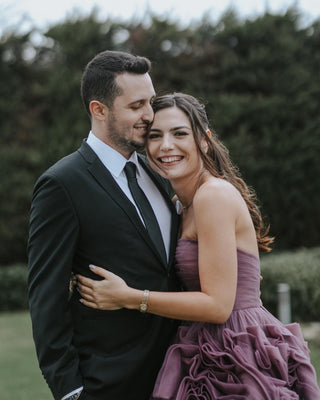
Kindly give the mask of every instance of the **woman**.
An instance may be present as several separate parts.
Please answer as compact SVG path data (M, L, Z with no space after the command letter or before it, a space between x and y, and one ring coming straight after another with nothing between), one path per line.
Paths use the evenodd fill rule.
M176 270L186 291L179 293L148 292L129 287L121 278L98 267L90 267L105 280L95 281L79 276L78 288L84 305L95 308L111 310L122 308L141 310L141 303L146 312L184 321L179 328L176 339L168 351L154 389L152 399L268 399L320 399L320 392L317 386L315 372L309 360L308 351L298 324L292 324L286 327L261 306L259 298L260 273L259 264L259 251L269 251L273 240L263 229L262 219L252 191L248 189L229 159L227 151L215 134L210 132L204 107L192 96L180 93L158 97L153 104L155 117L148 136L147 153L151 165L159 174L169 179L176 194L175 199L178 212L182 213L181 237L176 250Z

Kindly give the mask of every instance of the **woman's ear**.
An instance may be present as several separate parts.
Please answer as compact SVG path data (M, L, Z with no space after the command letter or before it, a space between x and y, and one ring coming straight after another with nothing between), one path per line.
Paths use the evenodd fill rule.
M208 149L208 142L204 139L202 139L201 147L204 152L207 153Z
M89 105L89 107L92 117L101 121L104 120L108 111L108 110L107 106L100 102L96 100L92 100Z
M204 137L202 140L201 147L204 152L207 153L209 145L208 146L208 142L211 138L212 134L210 130L208 129L207 128L206 133L209 139L207 141Z

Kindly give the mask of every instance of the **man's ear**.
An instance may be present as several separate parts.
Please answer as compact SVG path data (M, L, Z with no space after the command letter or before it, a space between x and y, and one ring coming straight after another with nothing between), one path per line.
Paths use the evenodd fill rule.
M101 121L105 119L108 112L108 107L102 103L96 100L92 100L89 105L89 107L92 117Z

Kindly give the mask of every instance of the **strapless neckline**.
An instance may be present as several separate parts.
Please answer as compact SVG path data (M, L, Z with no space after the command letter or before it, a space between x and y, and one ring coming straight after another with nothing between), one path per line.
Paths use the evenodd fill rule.
M254 259L259 261L259 257L256 255L250 252L245 250L238 247L236 249L238 253L241 253L247 256L254 258ZM198 241L195 239L193 239L185 237L182 237L177 240L179 241L188 241L192 243L198 244Z

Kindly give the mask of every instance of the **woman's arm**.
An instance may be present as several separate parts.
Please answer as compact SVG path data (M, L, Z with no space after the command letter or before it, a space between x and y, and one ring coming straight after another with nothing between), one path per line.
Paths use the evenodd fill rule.
M237 277L237 263L235 230L237 214L237 195L234 188L222 185L218 181L218 186L209 184L201 186L194 200L194 212L199 244L199 271L201 287L201 292L150 292L148 300L148 312L165 317L184 320L201 321L216 323L222 323L227 320L232 310L235 298ZM82 303L87 306L100 309L114 310L120 308L139 309L144 291L128 287L122 279L110 272L98 267L94 267L93 271L105 279L101 281L94 281L84 277L78 276L78 289L82 297Z

